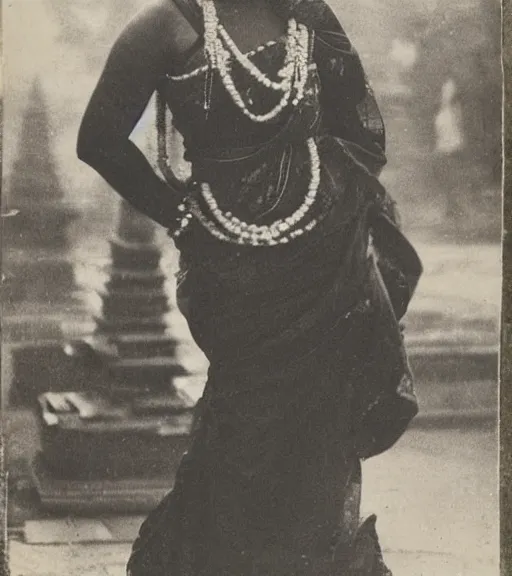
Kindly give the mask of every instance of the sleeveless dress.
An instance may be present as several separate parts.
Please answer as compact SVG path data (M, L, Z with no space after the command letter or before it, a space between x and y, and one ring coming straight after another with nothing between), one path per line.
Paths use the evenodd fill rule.
M236 107L214 74L211 85L211 104L207 115L204 108L205 70L181 80L167 78L162 90L184 142L194 181L208 181L220 206L243 219L265 223L290 214L304 199L310 179L307 138L315 138L320 155L321 175L317 201L309 217L318 219L318 226L287 244L269 247L239 246L217 239L196 220L176 242L182 258L177 297L193 336L210 361L207 385L199 404L197 425L189 451L183 458L172 490L143 524L127 567L129 576L364 576L391 575L383 562L372 516L359 522L360 459L385 449L375 446L364 454L360 448L354 418L360 369L376 351L373 336L379 311L373 304L368 271L369 238L374 214L385 213L392 217L391 202L376 178L385 161L382 124L367 111L374 105L360 62L343 31L323 2L308 0L287 4L283 5L315 35L304 99L296 108L288 107L273 123L255 124ZM398 266L382 257L382 270L392 281L398 318L404 313L412 292ZM278 39L249 55L257 65L271 75L283 64L284 39ZM246 102L253 102L257 113L275 103L266 89L259 90L241 70L232 72ZM385 363L377 366L386 376Z

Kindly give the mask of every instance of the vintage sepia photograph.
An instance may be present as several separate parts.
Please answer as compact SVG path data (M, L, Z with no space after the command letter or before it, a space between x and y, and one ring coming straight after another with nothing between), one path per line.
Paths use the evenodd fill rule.
M502 6L499 0L16 0L2 5L2 270L1 382L6 563L10 576L500 576L499 384L502 274L503 138Z

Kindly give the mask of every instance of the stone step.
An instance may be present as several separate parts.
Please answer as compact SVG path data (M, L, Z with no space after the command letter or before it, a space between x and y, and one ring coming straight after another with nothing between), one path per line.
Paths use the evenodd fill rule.
M142 358L120 358L111 362L109 366L114 371L124 371L152 369L161 370L166 370L170 368L175 369L179 369L179 365L175 358L167 356L154 356L156 357ZM179 374L183 373L183 371L179 370Z
M132 358L129 362L124 361L113 367L110 374L106 373L101 357L88 356L90 348L86 345L86 349L77 348L73 343L56 339L8 346L4 344L2 352L2 396L6 405L16 407L34 405L38 394L48 391L103 389L111 376L114 380L115 384L128 392L141 391L150 383L156 388L167 389L176 378L187 380L200 362L200 372L205 373L204 359L196 352L197 361L183 365L181 351L177 349L177 354L170 356L157 356L147 359Z
M158 269L161 257L161 252L159 248L152 244L145 245L133 244L128 244L117 239L110 241L110 249L112 262L115 267L119 267L125 269L144 270L149 271Z
M107 264L102 270L109 275L109 281L114 282L122 280L138 281L136 282L146 283L158 281L167 282L167 276L163 274L162 270L158 268L155 270L133 269L124 269Z
M420 408L420 414L422 418L436 418L441 414L450 415L479 414L486 417L491 414L497 415L499 402L499 388L497 380L483 380L442 382L434 380L416 380L415 388Z
M463 427L464 429L480 427L496 427L498 422L499 414L497 407L492 408L464 409L449 409L429 410L422 409L410 424L410 428L427 428L431 429L454 428L458 428Z
M194 403L183 391L177 391L172 395L141 398L138 404L130 400L126 402L111 402L108 396L84 393L84 402L76 402L76 393L43 394L39 397L38 426L41 440L42 462L54 478L61 479L100 480L106 478L146 477L173 472L189 444L194 415ZM86 418L79 410L88 404Z
M114 287L109 286L104 289L97 291L98 296L102 298L103 302L116 303L122 306L131 307L129 309L142 307L146 308L163 303L167 304L168 298L166 292L159 287L139 286L132 286Z
M118 394L130 396L134 394L147 393L153 393L158 390L163 392L170 389L175 378L180 377L186 377L188 372L175 357L153 357L151 358L127 358L109 362L108 368L109 378L106 384L115 389Z
M141 275L137 274L128 274L124 272L121 274L115 275L111 274L109 278L103 285L98 292L105 290L109 292L130 292L137 291L142 292L147 291L151 293L151 291L164 291L168 297L166 289L167 278L156 271L154 273Z
M115 512L121 513L144 514L155 508L167 492L172 488L174 474L163 474L145 478L103 479L94 481L88 480L81 480L57 479L39 457L33 464L32 471L32 477L43 509L55 512L85 514ZM180 460L177 456L176 466Z
M106 334L117 334L125 332L132 332L136 331L141 332L147 330L148 333L155 332L161 332L167 330L167 321L160 315L150 315L135 318L126 316L121 318L117 317L110 317L107 315L95 316L94 319L99 329Z
M483 380L498 381L499 365L499 353L496 347L473 347L463 348L455 347L451 348L444 346L435 347L431 346L416 346L408 349L410 363L416 380L427 382L437 381L446 383L463 381L470 382Z
M169 335L165 333L157 334L143 334L129 334L115 335L112 339L116 349L115 356L121 358L141 358L164 357L174 357L178 342Z
M116 335L109 337L98 335L89 336L81 342L70 342L68 345L69 349L75 349L78 354L83 351L83 344L90 347L90 353L97 353L106 364L125 358L139 359L161 357L174 357L178 343L166 333L156 334L151 333L147 334L142 333L129 338L125 335L120 336ZM89 350L85 353L89 356Z
M147 301L136 298L128 299L120 299L115 295L111 295L103 298L101 305L103 315L107 318L111 317L115 320L125 321L125 319L143 319L148 316L165 315L170 309L170 305L166 298L152 301Z

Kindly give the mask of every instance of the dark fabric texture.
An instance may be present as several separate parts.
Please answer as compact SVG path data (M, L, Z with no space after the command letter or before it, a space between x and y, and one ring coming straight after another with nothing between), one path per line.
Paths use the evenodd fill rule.
M405 313L422 269L416 254L399 230L392 201L376 178L385 162L383 125L359 60L333 13L321 0L278 0L276 8L306 24L317 33L312 62L318 67L311 75L303 103L268 125L256 126L241 115L216 81L212 88L212 107L207 118L202 105L204 78L200 75L181 83L170 80L162 94L185 141L194 179L208 178L221 207L228 206L238 215L264 222L289 214L303 199L309 177L305 138L315 137L321 158L321 178L316 216L322 221L314 230L285 245L266 248L234 245L215 239L197 222L176 242L182 256L177 298L195 340L211 361L207 384L198 408L197 426L192 444L179 469L174 488L143 524L128 565L129 576L390 576L382 558L373 516L360 523L360 460L387 450L399 438L418 409L398 321ZM276 68L282 56L282 41L254 56L261 67Z

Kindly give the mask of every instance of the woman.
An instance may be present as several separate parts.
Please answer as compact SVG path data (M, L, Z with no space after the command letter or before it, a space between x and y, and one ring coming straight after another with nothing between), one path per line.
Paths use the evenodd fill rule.
M169 229L182 256L178 297L194 337L210 361L208 380L199 408L198 424L189 453L184 457L173 490L143 524L127 567L131 576L222 575L390 575L382 559L372 517L359 524L360 460L383 452L398 439L417 410L398 320L405 312L422 269L415 253L398 229L392 203L376 178L385 162L383 126L359 60L338 21L322 0L160 0L135 18L117 40L84 117L78 141L78 155L100 173L132 205ZM193 178L181 186L166 165L164 182L128 138L155 90L182 135ZM165 160L163 111L160 107L159 122L161 160Z

